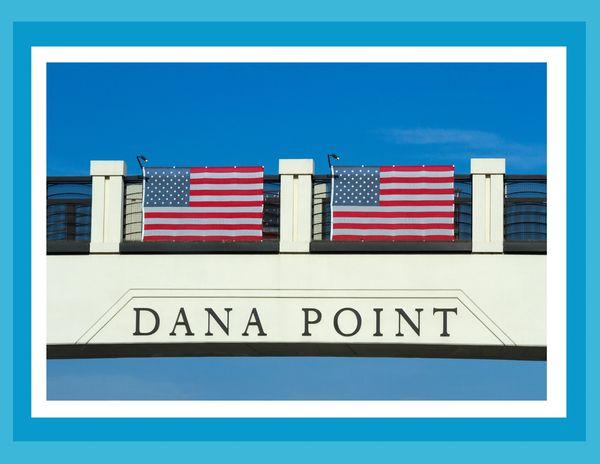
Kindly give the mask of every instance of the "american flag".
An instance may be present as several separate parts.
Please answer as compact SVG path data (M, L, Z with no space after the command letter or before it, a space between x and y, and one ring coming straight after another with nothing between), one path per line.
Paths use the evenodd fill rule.
M331 210L332 215L331 240L454 240L454 166L385 166L383 167L333 167L333 173Z
M146 168L144 174L143 241L245 241L262 239L262 225L264 198L264 167L199 167L197 168Z

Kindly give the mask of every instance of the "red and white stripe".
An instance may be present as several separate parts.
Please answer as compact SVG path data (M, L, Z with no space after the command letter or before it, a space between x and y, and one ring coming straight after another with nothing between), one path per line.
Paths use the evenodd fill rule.
M264 198L264 167L233 167L211 168L190 168L190 199L188 207L145 207L144 212L144 241L242 241L261 240Z
M454 240L454 166L395 166L380 168L380 194L378 206L332 206L332 240Z

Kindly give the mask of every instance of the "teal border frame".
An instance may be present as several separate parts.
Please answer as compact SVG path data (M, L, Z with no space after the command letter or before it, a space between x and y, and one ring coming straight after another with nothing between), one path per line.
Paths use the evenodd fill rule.
M14 120L13 215L14 251L13 272L13 436L14 440L125 441L300 441L499 441L563 441L586 440L586 380L585 277L586 266L585 243L585 120L586 114L585 43L585 23L380 23L123 23L93 23L15 23L13 38ZM61 419L31 418L30 331L31 324L30 239L30 171L31 46L150 46L251 46L284 45L295 46L567 46L567 290L567 417L562 419L461 419L445 418L423 419Z

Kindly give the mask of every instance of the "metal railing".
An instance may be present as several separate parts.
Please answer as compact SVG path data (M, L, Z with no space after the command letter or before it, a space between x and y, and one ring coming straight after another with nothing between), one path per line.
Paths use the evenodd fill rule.
M47 241L89 241L91 230L91 176L79 177L47 177ZM525 176L519 175L506 175L505 179L504 230L505 240L510 241L533 240L546 240L547 189L546 176L536 175ZM329 240L331 227L331 179L329 175L315 175L313 179L313 240ZM126 176L125 182L123 241L140 241L142 229L142 176ZM472 219L472 188L470 175L455 175L455 241L471 241ZM265 202L263 218L263 239L268 240L277 240L279 236L280 181L278 175L264 176Z
M280 222L280 180L278 175L268 175L264 177L264 199L263 222L263 240L279 240Z
M143 225L142 208L143 191L142 176L127 176L124 180L124 187L123 230L123 241L142 241L142 229Z
M315 175L313 178L313 220L312 218L313 229L312 240L329 240L331 233L331 175Z
M123 241L142 241L142 236L143 219L142 214L142 200L143 196L142 187L142 176L126 176L125 181L124 216L123 221ZM279 240L279 216L280 194L280 185L279 176L267 175L264 178L264 199L263 222L263 240Z
M547 212L547 181L546 176L535 175L523 176L509 175L505 177L504 224L504 235L506 241L525 240L546 240L547 236L546 216Z
M455 175L454 187L455 193L455 212L454 223L455 241L469 241L472 237L472 183L470 175L460 175Z
M89 241L91 232L91 209L92 183L90 175L80 177L47 177L47 241Z

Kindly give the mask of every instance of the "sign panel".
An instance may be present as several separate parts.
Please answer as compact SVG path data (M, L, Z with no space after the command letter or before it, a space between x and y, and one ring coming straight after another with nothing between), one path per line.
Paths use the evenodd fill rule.
M269 290L135 290L129 291L121 298L78 340L78 344L165 343L384 343L486 345L514 345L513 341L465 294L460 290L404 291Z

